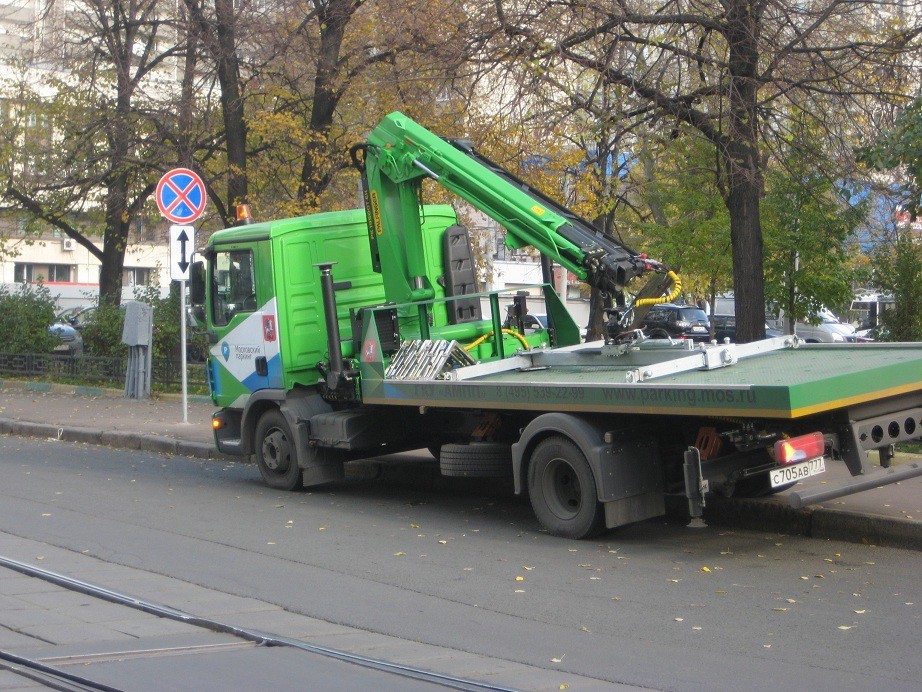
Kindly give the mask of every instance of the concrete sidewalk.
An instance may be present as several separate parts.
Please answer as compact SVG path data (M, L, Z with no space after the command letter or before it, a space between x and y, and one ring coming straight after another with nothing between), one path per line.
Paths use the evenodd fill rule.
M177 394L142 401L124 398L119 391L1 380L0 385L0 434L41 437L203 458L220 458L213 442L210 422L214 407L206 397L191 397L188 408L188 423L183 423L182 402ZM824 505L795 510L788 505L784 494L761 500L709 500L706 517L709 521L740 527L922 550L922 476L913 479L833 500ZM827 473L804 482L813 485L830 483L849 476L843 464L830 464ZM412 459L402 459L398 473L437 473L432 464L412 463ZM901 454L893 461L897 463L922 463L922 456Z

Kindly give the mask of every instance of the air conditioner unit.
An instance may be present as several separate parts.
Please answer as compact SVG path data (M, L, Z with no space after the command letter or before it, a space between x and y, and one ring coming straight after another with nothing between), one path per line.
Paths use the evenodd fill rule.
M62 239L62 251L71 252L75 250L77 246L76 240L70 238Z

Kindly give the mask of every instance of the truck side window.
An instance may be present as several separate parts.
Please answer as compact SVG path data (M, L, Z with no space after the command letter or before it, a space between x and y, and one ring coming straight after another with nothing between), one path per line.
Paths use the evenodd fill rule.
M253 266L253 253L249 250L218 251L215 256L212 275L212 319L214 324L220 326L227 325L235 315L255 311L257 307Z

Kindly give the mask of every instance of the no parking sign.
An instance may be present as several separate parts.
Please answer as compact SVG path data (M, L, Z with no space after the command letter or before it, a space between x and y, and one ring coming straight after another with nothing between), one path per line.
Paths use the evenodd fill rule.
M161 214L168 220L176 224L188 224L200 217L205 207L207 196L203 181L195 172L185 168L177 168L166 173L158 183L156 191L156 201Z

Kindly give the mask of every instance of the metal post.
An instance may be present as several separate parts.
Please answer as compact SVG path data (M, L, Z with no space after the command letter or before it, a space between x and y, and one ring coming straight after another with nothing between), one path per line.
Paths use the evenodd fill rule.
M182 404L183 414L182 423L188 423L188 405L187 382L187 338L186 315L186 280L180 280L180 322L181 344L181 360Z

